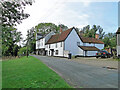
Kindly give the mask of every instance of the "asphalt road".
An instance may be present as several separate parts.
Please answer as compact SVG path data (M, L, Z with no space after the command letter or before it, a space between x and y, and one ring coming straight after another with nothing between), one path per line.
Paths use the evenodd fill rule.
M81 87L86 88L118 88L118 71L116 70L109 70L105 68L95 66L84 64L79 63L74 61L69 61L69 60L65 58L51 57L44 56L32 55L35 57L39 59L52 69L57 73L69 84L74 87L79 88Z

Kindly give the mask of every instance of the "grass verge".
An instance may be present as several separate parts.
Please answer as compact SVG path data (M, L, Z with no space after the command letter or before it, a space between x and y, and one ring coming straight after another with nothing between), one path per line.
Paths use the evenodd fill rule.
M71 88L71 86L70 86L57 74L49 68L39 60L34 57L30 56L27 58L28 57L24 57L17 59L12 60L2 61L2 88Z

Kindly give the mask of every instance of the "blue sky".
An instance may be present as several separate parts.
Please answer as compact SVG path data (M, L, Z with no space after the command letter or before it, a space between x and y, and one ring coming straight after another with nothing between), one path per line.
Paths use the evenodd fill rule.
M82 13L83 13L89 16L88 20L88 24L91 25L95 25L93 24L98 25L99 25L103 28L106 33L111 32L116 32L118 25L118 3L116 2L92 2L87 6L89 7L84 7L84 10L82 7L81 3L68 3L68 5L67 9L72 9L78 13L80 16L81 12L82 9Z
M95 2L91 1L87 2L85 0L81 2L78 1L74 2L76 1L69 2L69 0L68 1L62 0L61 1L55 0L35 0L35 3L31 6L27 6L25 10L25 12L30 14L30 17L27 19L23 20L23 23L17 26L18 30L22 32L24 38L26 36L27 30L36 25L43 22L49 22L54 23L57 25L61 23L66 25L70 28L74 26L75 27L82 28L87 25L91 25L91 26L95 24L95 25L99 25L103 28L106 33L110 32L115 33L117 29L118 25L118 2Z

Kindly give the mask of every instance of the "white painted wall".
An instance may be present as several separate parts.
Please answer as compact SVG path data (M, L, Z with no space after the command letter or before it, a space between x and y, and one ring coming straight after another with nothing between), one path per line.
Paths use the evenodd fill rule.
M95 46L95 44L93 43L83 43L83 46Z
M51 50L50 49L54 49L54 56L63 56L63 54L64 42L57 42L59 43L48 44L46 46L45 51L46 49L49 53L50 50L50 55L48 52L48 56L51 56ZM58 50L58 55L56 55L56 50ZM62 48L61 46L62 43ZM56 45L57 44L57 48ZM50 44L50 48L49 47Z
M45 48L45 38L43 38L38 41L40 41L40 45L39 48Z
M65 41L65 50L69 51L69 52L73 54L71 55L79 55L84 53L80 51L82 50L77 46L77 42L80 42L80 45L83 45L83 43L80 39L75 30L76 29L73 29Z
M120 55L120 34L117 34L117 56Z
M40 44L40 40L37 40L36 43L36 49L39 49Z
M51 37L51 36L55 34L53 31L48 34L43 38L41 38L41 39L36 41L36 49L39 49L47 47L45 45L45 44Z
M97 51L87 51L87 56L96 56Z
M117 46L117 56L120 55L120 46Z
M101 50L104 49L104 44L100 44L88 43L83 43L83 46L94 46L99 49Z
M104 49L104 44L95 44L95 48L96 47L101 50Z
M117 34L117 46L120 46L120 34Z

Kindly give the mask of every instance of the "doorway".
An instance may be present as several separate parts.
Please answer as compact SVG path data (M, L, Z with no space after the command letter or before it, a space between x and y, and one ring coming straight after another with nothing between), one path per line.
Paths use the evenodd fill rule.
M54 49L51 49L51 56L54 56Z

